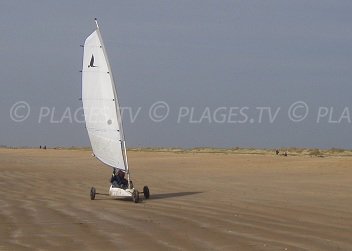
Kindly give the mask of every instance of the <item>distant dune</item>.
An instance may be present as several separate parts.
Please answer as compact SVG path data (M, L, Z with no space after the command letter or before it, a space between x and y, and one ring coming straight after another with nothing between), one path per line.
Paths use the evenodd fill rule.
M315 156L319 157L340 156L352 156L352 149L329 148L331 149L308 148L286 147L281 147L276 149L266 148L242 148L238 147L232 148L216 148L206 147L186 148L148 147L144 147L140 148L130 147L127 151L140 152L159 152L182 153L212 153L235 154L250 154L269 155L274 155L276 150L279 150L279 156L283 155L285 152L291 156ZM74 150L91 151L91 147L76 147L52 147L47 149L66 150ZM39 147L36 148L32 147L16 147L0 146L0 148L17 149L38 149Z
M130 151L138 151L163 152L186 153L213 153L236 154L252 154L267 155L271 155L275 154L276 149L262 148L238 148L240 147L232 148L217 148L201 147L196 148L187 148L189 149L181 148L129 148ZM352 150L334 148L328 149L308 148L283 147L279 148L279 155L283 155L286 151L288 155L295 156L305 156L303 155L312 156L318 156L322 157L335 156L352 156Z

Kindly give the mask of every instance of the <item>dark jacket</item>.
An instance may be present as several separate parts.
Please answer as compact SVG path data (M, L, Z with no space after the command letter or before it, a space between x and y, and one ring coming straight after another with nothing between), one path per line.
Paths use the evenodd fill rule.
M110 181L113 185L114 186L120 187L123 188L127 188L128 186L128 182L127 180L123 178L118 175L115 175L113 174Z

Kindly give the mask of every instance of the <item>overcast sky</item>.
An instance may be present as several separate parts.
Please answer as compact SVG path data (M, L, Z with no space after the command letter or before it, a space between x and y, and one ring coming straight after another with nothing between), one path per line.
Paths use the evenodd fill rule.
M20 1L12 0L0 2L0 60L1 106L0 145L17 146L89 146L89 141L80 110L82 54L83 50L80 46L95 27L94 17L98 18L102 34L115 78L121 106L126 108L124 115L124 128L128 146L163 146L186 147L206 146L217 147L282 147L286 146L332 148L352 148L352 1L306 1L264 0L222 1L52 1ZM169 107L152 110L160 103ZM23 104L29 104L30 112L24 107L14 107Z

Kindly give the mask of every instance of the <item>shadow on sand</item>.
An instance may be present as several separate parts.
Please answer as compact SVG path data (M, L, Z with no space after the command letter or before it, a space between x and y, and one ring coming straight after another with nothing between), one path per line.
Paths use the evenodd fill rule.
M181 192L169 193L155 194L151 194L149 199L147 200L155 200L171 198L178 197L187 196L202 193L204 193L200 191L195 191L197 192ZM111 197L110 198L109 194L101 193L97 193L97 198L96 196L95 200L109 200L116 199ZM128 198L125 198L127 199L118 199L122 201L128 201L132 199ZM142 193L140 196L141 201L143 201L145 200Z
M153 200L164 199L178 197L187 196L202 193L204 192L196 191L198 192L181 192L171 193L155 194L151 194L149 200Z

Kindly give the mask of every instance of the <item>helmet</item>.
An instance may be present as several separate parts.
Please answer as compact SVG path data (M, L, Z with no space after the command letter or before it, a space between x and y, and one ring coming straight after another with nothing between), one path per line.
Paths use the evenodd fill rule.
M119 168L118 172L118 175L124 177L125 175L125 173L121 170Z

